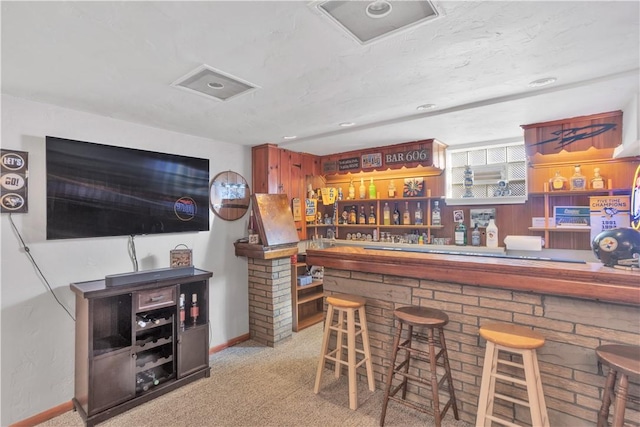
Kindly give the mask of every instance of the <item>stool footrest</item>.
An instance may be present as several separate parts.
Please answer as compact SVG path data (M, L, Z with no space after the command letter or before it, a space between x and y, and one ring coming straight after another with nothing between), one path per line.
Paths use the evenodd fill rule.
M433 416L435 416L434 410L423 405L418 404L395 396L395 394L390 394L388 399L409 407L423 413ZM449 408L452 404L452 400L450 398L441 411L439 411L441 419L443 417ZM398 391L396 388L395 392Z
M527 384L528 383L524 380L518 378L512 377L497 373L491 375L491 376L504 381L522 385L526 386Z
M501 419L492 415L486 415L486 418L499 424L511 427L522 427L517 424Z
M494 398L499 399L521 405L522 406L529 407L530 409L530 403L526 401L508 396L503 394L498 393L494 393Z

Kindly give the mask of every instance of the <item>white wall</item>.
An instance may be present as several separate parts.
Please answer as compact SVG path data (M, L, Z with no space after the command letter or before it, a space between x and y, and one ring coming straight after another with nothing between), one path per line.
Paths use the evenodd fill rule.
M171 132L2 95L2 148L29 152L28 213L12 215L16 226L58 298L75 317L75 302L69 283L102 278L106 275L134 271L127 251L128 237L97 238L54 241L46 241L45 135L206 158L210 158L210 176L226 170L235 170L251 182L251 148ZM17 236L11 227L8 214L1 214L1 229L1 343L2 425L22 420L70 400L74 392L74 322L54 300L20 246ZM169 267L169 250L182 243L193 249L194 265L213 272L209 290L209 311L211 323L210 346L219 345L248 332L247 260L234 255L233 241L245 235L248 216L233 222L223 221L211 213L211 228L209 232L187 233L135 237L140 270Z

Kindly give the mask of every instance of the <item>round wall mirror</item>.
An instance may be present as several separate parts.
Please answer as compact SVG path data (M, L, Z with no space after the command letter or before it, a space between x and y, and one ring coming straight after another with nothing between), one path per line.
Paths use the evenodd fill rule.
M210 204L211 208L216 215L224 220L232 221L240 218L245 215L249 207L250 199L250 188L243 176L235 172L229 171L223 172L216 175L211 182L210 187Z

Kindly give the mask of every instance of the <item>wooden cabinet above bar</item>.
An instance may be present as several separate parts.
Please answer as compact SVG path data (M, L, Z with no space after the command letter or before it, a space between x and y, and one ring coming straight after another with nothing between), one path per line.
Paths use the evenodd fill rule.
M377 250L353 247L335 247L321 250L307 249L307 264L342 270L355 271L441 281L450 283L534 292L542 294L556 295L626 304L640 305L640 272L624 270L607 267L599 263L576 263L523 259L468 256Z

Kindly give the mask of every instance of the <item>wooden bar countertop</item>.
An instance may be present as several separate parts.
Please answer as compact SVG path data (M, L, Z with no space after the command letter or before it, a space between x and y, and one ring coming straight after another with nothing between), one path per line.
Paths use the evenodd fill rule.
M368 249L360 247L341 246L322 249L306 249L307 263L333 269L398 276L460 284L540 293L635 305L640 305L640 272L607 267L600 263L573 263L539 260L472 256Z

